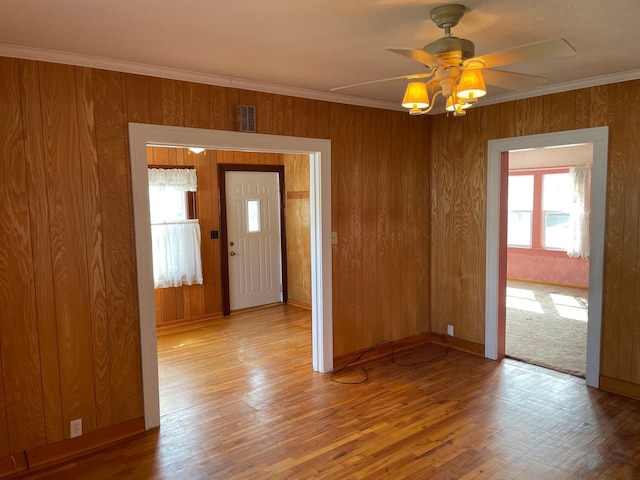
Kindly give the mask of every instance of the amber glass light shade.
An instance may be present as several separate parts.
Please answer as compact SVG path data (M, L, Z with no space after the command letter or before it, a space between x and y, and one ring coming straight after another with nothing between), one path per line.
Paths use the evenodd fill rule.
M403 107L411 109L424 109L429 107L429 101L426 83L422 82L410 82L407 86L402 105Z
M460 78L457 89L457 96L462 99L475 99L484 96L486 93L486 88L481 70L477 69L470 69L463 72Z

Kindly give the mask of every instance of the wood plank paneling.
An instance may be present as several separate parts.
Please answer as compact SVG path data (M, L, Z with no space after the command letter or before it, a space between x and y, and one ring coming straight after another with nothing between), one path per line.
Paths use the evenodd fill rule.
M217 190L217 184L213 183L214 179L212 175L217 175L215 151L208 151L206 155L199 155L196 160L196 164L198 179L198 195L199 216L201 231L201 239L203 274L203 284L197 297L193 297L192 316L205 315L220 313L222 309L221 304L216 305L216 292L220 287L220 277L216 272L216 263L220 262L216 256L214 245L219 241L211 239L210 232L218 227L214 226L214 211L218 210L217 196L213 193Z
M229 130L227 118L228 103L227 102L227 88L216 86L209 86L210 112L210 128L217 130Z
M40 104L39 69L37 62L24 61L22 72L22 100L24 116L23 120L25 128L25 157L28 170L27 175L28 183L33 255L35 288L38 322L39 344L41 360L46 436L48 443L57 442L63 439L62 403L58 357L57 329L53 281L53 270L50 234L50 223L48 205L48 191L42 131L42 116Z
M82 417L84 430L88 432L96 430L95 385L94 381L91 321L91 296L88 283L89 276L87 259L82 170L79 145L78 110L74 68L62 65L43 64L40 68L43 128L48 186L51 245L53 254L54 289L58 335L60 371L65 438L69 438L69 421Z
M184 83L184 98L183 102L184 106L184 127L209 128L210 122L210 101L209 96L210 90L207 85L192 83Z
M311 307L311 284L310 221L309 198L309 160L308 155L285 155L284 165L285 169L285 179L287 199L286 204L287 271L288 295L288 302L307 307ZM300 193L300 196L291 197L292 192Z
M638 263L638 256L640 201L640 170L629 165L625 172L624 183L625 201L622 237L620 247L623 267L620 288L620 300L621 306L619 311L620 335L618 346L618 379L625 381L638 382L638 378L633 379L633 372L638 370L638 365L633 365L634 355L634 343L638 320L638 305L639 301L636 297L636 284L639 276ZM637 151L639 145L637 127L640 123L638 114L634 111L628 111L626 117L625 125L620 125L618 131L621 135L620 141L631 151ZM627 83L620 86L619 105L629 102L638 101L638 90Z
M388 223L388 240L390 260L388 264L389 280L390 284L398 287L396 295L386 295L390 316L384 320L390 325L390 338L402 338L408 335L406 331L407 322L406 311L403 303L406 286L403 281L407 273L403 271L406 264L406 252L403 247L406 231L403 219L403 212L406 202L406 198L402 186L402 179L405 173L406 164L404 156L404 146L401 117L403 120L405 116L395 112L388 114L390 122L389 135L390 154L393 160L388 171L388 206L389 210ZM398 315L403 316L405 322L392 322L391 317Z
M431 136L432 154L432 188L431 192L432 202L432 271L431 284L433 289L432 300L432 330L439 333L446 333L446 326L452 318L453 306L454 273L453 224L453 219L455 215L453 186L455 171L455 164L452 157L455 153L455 147L452 140L453 136L451 127L445 123L450 119L442 115L432 121L433 127Z
M364 140L363 121L364 110L361 106L354 109L353 154L352 192L353 202L353 207L350 215L352 224L353 240L353 273L351 277L351 282L353 285L353 305L354 341L357 345L362 336L359 332L363 332L362 296L363 298L362 281L354 281L363 278L362 235L362 204L363 162L364 160L362 150Z
M634 130L639 121L627 108L638 101L639 81L634 81L472 109L464 119L441 116L413 118L397 113L177 81L41 63L2 59L0 150L7 168L2 192L21 191L22 198L3 203L0 255L23 274L0 299L24 322L1 322L0 456L29 444L51 443L63 439L70 417L82 414L85 430L98 429L142 416L140 355L130 169L126 121L234 130L235 106L229 97L256 105L258 132L324 138L332 140L332 228L339 233L339 245L333 245L336 355L360 350L383 338L393 340L423 326L441 334L449 321L460 321L462 341L484 343L484 288L486 145L488 139L590 126L610 126L603 320L602 374L616 381L639 383L640 332L637 324L638 298L640 267L640 167L633 155L639 147ZM183 315L222 309L217 285L211 302L203 289L183 288L178 302ZM211 184L211 229L218 229L215 161L234 161L233 152L219 152L208 158ZM254 154L240 159L251 163L282 162L281 157ZM213 278L219 279L219 243L206 238L212 244ZM418 228L413 211L422 207L429 220ZM183 165L189 157L167 153L166 160ZM415 282L416 295L407 290Z
M3 172L12 172L12 175L0 175L0 246L0 264L4 273L0 281L0 332L0 349L4 395L0 402L6 409L0 413L0 453L16 452L45 444L46 437L41 378L41 362L38 339L38 326L36 318L34 267L32 253L24 143L24 134L20 97L20 62L14 59L0 59L0 160Z
M576 113L576 91L570 91L555 94L551 96L550 123L549 132L568 130L571 130L575 128Z
M130 168L126 151L122 83L121 74L100 70L93 70L93 76L95 120L96 124L96 143L102 211L106 293L109 330L113 422L118 423L140 417L142 413L142 400L139 329L137 313L137 295L132 295L136 290L136 273L135 248L131 236L133 218L130 207L131 191ZM150 103L150 111L155 110Z
M602 348L601 374L608 377L621 379L626 381L629 377L625 372L619 372L619 344L624 326L621 321L624 300L622 296L623 286L624 257L623 244L627 192L625 191L628 166L626 161L624 147L629 135L626 120L617 116L615 110L625 105L627 100L622 89L622 85L614 85L610 87L611 96L618 100L612 103L608 121L610 126L607 186L607 206L605 240L606 261L604 267L604 274L606 281L603 286L603 318L607 323L607 328L602 329Z
M366 321L367 328L362 328L359 337L359 345L372 345L376 342L378 335L377 329L371 328L378 314L376 302L377 294L377 246L380 239L377 233L377 217L378 213L377 204L378 197L377 174L377 146L376 141L378 125L378 119L377 112L371 109L367 109L362 117L363 131L362 153L363 157L362 178L362 188L361 197L362 201L361 216L362 220L361 249L363 269L360 276L353 280L362 283L362 316Z
M486 202L483 197L486 183L485 162L487 155L486 142L463 142L463 156L465 184L465 191L460 193L465 199L464 206L461 213L462 225L462 248L460 257L463 294L462 298L467 308L462 309L460 318L462 325L461 338L476 342L484 338L484 323L476 321L477 313L485 311L485 299L481 294L485 289L485 254L479 247L483 244L486 234L486 226L483 220L486 210ZM467 115L463 124L463 138L476 138L482 135L483 127L485 120L485 110L479 109L471 115Z
M149 78L141 75L125 74L124 76L126 89L127 105L127 117L130 122L146 123L150 123L150 101Z
M277 135L284 135L289 136L293 134L293 98L288 96L280 95L272 95L273 133Z
M391 112L380 111L375 113L378 117L378 134L376 138L378 153L376 166L377 176L377 203L376 230L379 241L376 248L376 308L377 314L370 328L374 329L376 342L385 339L392 339L392 317L396 314L391 309L390 299L396 292L392 292L391 277L391 266L394 252L390 248L389 240L390 230L390 207L391 203L389 179L391 175L392 165L390 159L392 155L391 144ZM347 352L334 352L338 354Z
M162 125L168 125L183 126L184 120L184 105L183 82L167 79L161 79L161 97Z
M80 170L82 177L82 189L84 210L85 246L87 253L87 261L91 323L91 327L96 409L96 428L101 429L112 425L111 399L112 395L110 377L108 325L106 308L105 277L103 253L102 224L97 153L95 145L95 135L92 76L91 70L84 68L76 68L75 73L77 100L77 117L80 151Z
M273 134L273 95L268 93L257 92L256 97L256 129L257 133L269 134Z
M293 116L292 135L302 137L307 137L308 123L308 100L297 97L296 96L293 100L292 108Z

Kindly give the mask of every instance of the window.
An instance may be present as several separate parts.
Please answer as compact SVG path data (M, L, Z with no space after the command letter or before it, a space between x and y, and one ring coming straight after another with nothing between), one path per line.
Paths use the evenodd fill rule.
M154 281L154 288L178 287L183 285L202 284L202 274L200 244L201 239L199 223L195 216L195 192L198 186L195 169L173 169L149 168L149 192Z
M569 227L570 223L570 212L573 199L573 187L572 182L568 173L559 173L555 174L543 174L543 184L542 206L544 220L543 231L543 242L544 248L551 249L561 249L566 250L570 242L571 235Z
M533 175L515 175L509 177L508 195L508 235L507 242L509 246L531 247L532 243L532 225L533 203L534 181Z
M508 219L507 242L510 247L556 250L567 250L571 244L570 214L573 200L573 182L568 172L569 168L549 170L533 170L510 172L508 188Z
M247 233L256 233L261 231L260 206L260 200L248 200L246 205L247 211Z

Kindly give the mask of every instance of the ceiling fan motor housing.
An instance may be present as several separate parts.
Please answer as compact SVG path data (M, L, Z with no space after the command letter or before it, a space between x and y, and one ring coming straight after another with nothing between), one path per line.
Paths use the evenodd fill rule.
M466 39L450 36L452 37L444 37L424 46L423 49L432 55L436 56L443 59L452 59L451 65L459 65L463 60L475 57L474 56L475 48L473 42Z

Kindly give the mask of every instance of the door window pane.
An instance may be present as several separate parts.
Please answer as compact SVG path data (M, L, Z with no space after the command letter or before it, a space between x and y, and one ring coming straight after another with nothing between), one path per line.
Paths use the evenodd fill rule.
M261 231L260 212L260 200L247 200L247 229L248 233L255 233Z

